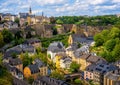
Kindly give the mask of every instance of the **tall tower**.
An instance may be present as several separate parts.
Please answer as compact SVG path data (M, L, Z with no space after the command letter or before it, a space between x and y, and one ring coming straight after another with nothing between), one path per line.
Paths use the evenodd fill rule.
M42 16L43 18L44 14L42 11Z
M30 6L29 11L29 15L32 15L32 10Z

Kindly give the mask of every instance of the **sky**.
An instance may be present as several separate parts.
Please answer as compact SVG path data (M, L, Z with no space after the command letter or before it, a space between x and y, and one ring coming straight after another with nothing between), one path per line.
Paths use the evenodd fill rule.
M36 15L41 15L42 13L43 12L45 16L76 16L87 15L92 16L101 15L118 14L120 14L120 0L0 0L0 14L1 12L4 13L8 13L17 14L21 12L21 13L25 13L29 11L29 7L33 8L32 9L32 13Z

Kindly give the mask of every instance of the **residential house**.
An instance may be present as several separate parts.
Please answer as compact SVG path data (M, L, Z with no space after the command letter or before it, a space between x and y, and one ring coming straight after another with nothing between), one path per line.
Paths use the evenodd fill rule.
M29 78L31 75L35 80L39 75L43 76L47 75L48 71L47 67L41 60L37 59L34 59L36 60L32 63L34 64L28 65L28 66L24 68L24 76L25 78Z
M24 77L27 78L31 77L32 76L35 80L39 74L40 76L40 71L37 65L36 64L32 64L24 68Z
M18 18L28 18L26 17L30 14L26 13L19 13L18 16Z
M12 16L10 13L6 13L1 15L2 16L2 20L9 21L13 20L12 19L11 20Z
M96 64L92 64L92 65L87 66L84 72L84 79L89 80L93 80L94 78L94 76L93 71L96 66Z
M35 16L35 23L40 23L41 24L46 23L50 23L50 19L47 17L43 15L41 16Z
M10 29L18 28L18 24L12 21L8 21L3 24L3 28Z
M13 85L29 85L26 81L18 79L14 77L13 80Z
M3 64L12 75L13 76L18 79L23 80L23 74L18 68L14 67L9 64L5 62Z
M117 70L109 72L104 75L104 84L102 85L120 85L120 70Z
M74 51L78 49L78 45L76 44L71 44L73 45L69 45L66 49L66 54L70 56L70 57L74 57Z
M28 45L20 44L22 45L18 45L9 49L7 49L4 55L4 58L7 59L11 57L15 57L13 55L19 56L21 53L26 53L27 52L29 56L31 56L35 54L36 52L35 48L33 46L29 45Z
M85 54L81 56L78 62L81 66L80 69L80 70L84 71L86 68L88 66L92 64L98 64L96 63L106 62L105 59L101 58L101 57L90 54Z
M23 65L22 61L18 58L12 59L12 57L9 61L9 63L12 67L16 67L18 69L22 72L23 72Z
M65 53L65 49L62 43L63 42L54 42L50 44L47 50L47 55L51 57L49 58L54 62L56 62L55 57L56 54L59 53Z
M119 60L115 62L114 65L118 66L120 69L120 60Z
M99 63L99 65L98 63L94 69L93 74L94 74L94 78L93 81L97 84L103 85L104 83L104 75L108 72L113 71L119 69L117 67L111 64L105 63Z
M27 25L27 19L23 18L20 18L19 25L20 23L20 27L21 26Z
M67 48L66 47L66 52L72 59L72 61L74 61L78 63L79 65L80 63L80 57L85 54L89 54L89 45L85 45L79 48L77 47L79 46L74 46L74 44L72 48L71 46Z
M55 55L56 61L56 67L59 68L69 69L70 67L71 62L72 64L72 58L67 55L64 53L59 53Z
M87 45L85 44L91 45L94 41L93 42L93 37L86 37L82 35L78 34L73 34L69 36L68 43L71 44L75 43L79 43L83 45Z
M115 65L110 64L106 62L101 63L93 64L92 64L88 66L87 67L85 71L84 72L84 79L89 80L93 80L95 84L102 85L104 85L104 74L105 76L107 72L108 73L112 71L114 71L118 69ZM107 85L106 83L105 85ZM108 85L110 85L109 83ZM106 82L106 81L105 80L105 82Z
M44 63L39 59L35 59L33 62L33 64L35 64L39 67L40 73L40 75L44 76L48 74L48 68L46 64Z
M73 52L73 56L72 57L73 61L75 61L79 63L81 63L79 61L80 57L84 54L89 54L89 46L87 45L85 45L77 49Z
M3 24L0 24L0 31L2 31L4 29Z
M36 38L33 38L25 40L24 44L31 45L35 47L36 48L41 47L41 43L39 39Z
M45 76L40 76L42 77L38 77L32 84L33 85L70 85L64 81L52 78Z
M26 25L25 24L27 21L27 16L30 14L26 13L20 13L19 12L18 17L20 20L19 24L20 22L20 26Z
M60 67L65 69L69 69L72 62L72 58L70 57L64 56L66 57L62 57L60 60Z

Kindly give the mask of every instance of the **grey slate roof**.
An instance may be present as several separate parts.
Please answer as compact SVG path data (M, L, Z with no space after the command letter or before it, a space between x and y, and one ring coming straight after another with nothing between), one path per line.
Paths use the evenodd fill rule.
M32 74L39 73L39 69L37 65L35 64L30 65L28 66L31 71Z
M86 67L86 71L93 72L93 71L96 66L96 64L91 64L93 65L90 65Z
M79 34L74 34L72 35L73 41L74 42L80 42L81 44L85 43L86 44L91 44L89 43L93 42L93 38L91 37L89 37L87 38Z
M18 55L25 52L31 53L35 53L35 48L33 46L29 45L24 45L20 44L22 45L18 45L12 48L6 50L5 55L4 53L4 58L12 57L13 52L14 53Z
M70 85L64 81L60 80L59 80L45 76L40 76L42 77L39 77L34 81L32 85L40 85L40 82L44 83L46 85Z
M102 74L104 74L110 71L112 71L118 69L117 67L111 64L105 63L99 63L99 65L98 63L94 69L94 72L98 72Z
M7 69L9 72L16 72L14 73L19 74L23 75L23 74L20 70L15 67L12 66L7 63L3 63L3 64Z
M84 59L88 62L95 63L107 62L106 61L106 60L101 57L89 54L85 54L83 55L79 58Z
M43 63L44 62L39 59L35 59L34 61L37 66L39 67L37 68L45 66L45 64Z
M118 70L111 71L105 74L104 77L105 78L109 79L110 80L114 81L114 85L120 85L120 69L116 69Z
M22 64L22 61L18 58L14 59L10 59L9 61L9 64L13 66L17 65Z
M29 85L26 81L22 80L20 80L14 77L13 80L13 85Z
M41 70L38 69L42 67L46 65L39 59L35 59L34 62L35 63L28 66L30 69L32 74L37 73Z
M65 56L60 59L64 60L64 62L62 63L71 62L72 64L72 58L68 56Z
M66 48L67 51L75 51L78 47L79 46L75 43Z
M106 74L108 72L113 71L118 69L116 66L108 63L100 63L98 64L92 64L86 67L86 71L93 72L97 72L102 74Z
M33 38L25 40L24 44L27 44L38 43L40 42L40 40L36 38Z
M21 18L22 18L26 19L29 14L27 13L19 13L20 17Z
M89 52L89 46L87 45L85 45L83 46L78 49L74 51L75 57L81 57L81 55L86 54L90 53Z
M54 42L50 44L47 50L49 51L56 52L64 52L65 50L65 49L62 43L60 42Z

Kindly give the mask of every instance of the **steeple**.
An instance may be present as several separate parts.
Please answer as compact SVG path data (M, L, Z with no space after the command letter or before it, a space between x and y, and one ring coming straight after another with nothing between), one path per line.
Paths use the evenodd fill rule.
M42 16L43 18L44 14L42 11Z
M32 10L30 6L29 11L29 15L33 14L32 13Z

